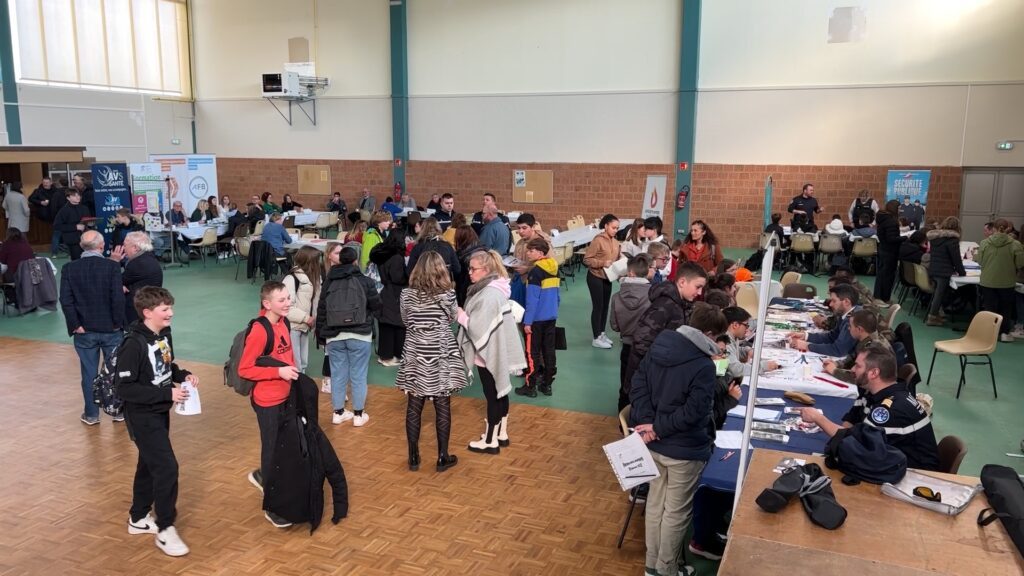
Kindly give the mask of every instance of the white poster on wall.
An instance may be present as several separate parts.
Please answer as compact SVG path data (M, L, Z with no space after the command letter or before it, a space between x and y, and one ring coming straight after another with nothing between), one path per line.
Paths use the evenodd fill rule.
M139 214L148 213L164 213L163 205L166 200L164 196L167 188L165 178L159 162L129 164L129 171L131 180L133 213Z
M210 195L219 198L217 185L216 156L206 154L193 154L191 155L150 155L150 161L160 163L163 175L170 178L169 185L170 189L171 201L180 200L186 215L191 214L200 200L206 200Z
M646 181L646 185L641 214L642 219L655 216L663 218L665 196L667 195L667 175L648 175Z

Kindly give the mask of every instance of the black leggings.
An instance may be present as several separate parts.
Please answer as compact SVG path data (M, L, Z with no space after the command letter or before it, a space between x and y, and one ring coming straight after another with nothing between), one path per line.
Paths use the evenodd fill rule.
M610 281L605 278L600 278L588 272L587 277L587 285L591 295L592 305L591 322L593 337L596 338L605 331L608 315L610 300L612 293L612 285Z
M451 408L449 396L432 397L435 411L435 421L439 456L443 457L448 454L448 447L451 428ZM406 418L406 429L409 445L418 445L421 425L421 417L424 406L428 397L420 397L408 393L408 400Z
M381 322L379 324L379 332L378 355L381 359L401 359L406 335L406 328L403 326L397 326Z
M487 404L487 421L490 426L494 426L498 424L502 418L507 416L509 412L509 399L507 395L501 398L497 397L496 383L494 377L485 367L478 367L481 383Z
M1007 288L995 288L981 287L982 310L999 314L1003 317L1000 329L1000 334L1007 334L1011 332L1015 321L1016 309L1015 290L1013 287Z

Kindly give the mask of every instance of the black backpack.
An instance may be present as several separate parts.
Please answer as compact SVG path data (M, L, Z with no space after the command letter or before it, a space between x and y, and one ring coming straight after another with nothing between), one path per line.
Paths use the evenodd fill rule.
M255 386L255 382L241 377L238 372L239 363L243 352L246 339L254 324L258 324L262 326L267 336L266 342L261 356L269 356L273 350L273 328L269 320L264 315L250 321L245 329L235 335L229 353L229 357L224 366L224 384L233 388L239 395L249 396ZM283 318L287 328L290 332L290 323L287 318Z
M992 464L986 464L981 470L981 482L991 507L981 511L976 522L982 526L986 526L998 518L1001 520L1008 534L1020 553L1024 556L1024 485L1016 471L1008 467Z
M366 324L368 319L366 290L358 275L354 275L346 278L332 280L329 284L325 294L326 312L325 325L330 328L349 328Z
M116 364L117 358L126 342L131 338L142 339L135 335L127 335L110 356L106 358L92 384L93 400L101 409L105 413L111 416L119 416L123 414L124 403L117 393ZM143 340L142 345L145 350L147 345Z

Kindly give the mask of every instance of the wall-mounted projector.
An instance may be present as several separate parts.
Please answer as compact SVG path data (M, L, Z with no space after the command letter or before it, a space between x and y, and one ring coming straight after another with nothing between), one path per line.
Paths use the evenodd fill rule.
M300 84L300 77L298 73L294 72L285 72L281 73L262 74L262 97L293 97L297 98L305 96L307 92Z

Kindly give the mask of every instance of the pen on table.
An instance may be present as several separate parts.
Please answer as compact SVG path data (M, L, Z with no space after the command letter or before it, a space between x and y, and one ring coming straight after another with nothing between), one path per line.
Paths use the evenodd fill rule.
M818 376L814 376L815 379L831 384L835 386L843 388L847 388L849 385L841 383L834 381Z
M728 451L724 456L720 458L720 462L726 460L735 454L735 452L733 451Z

